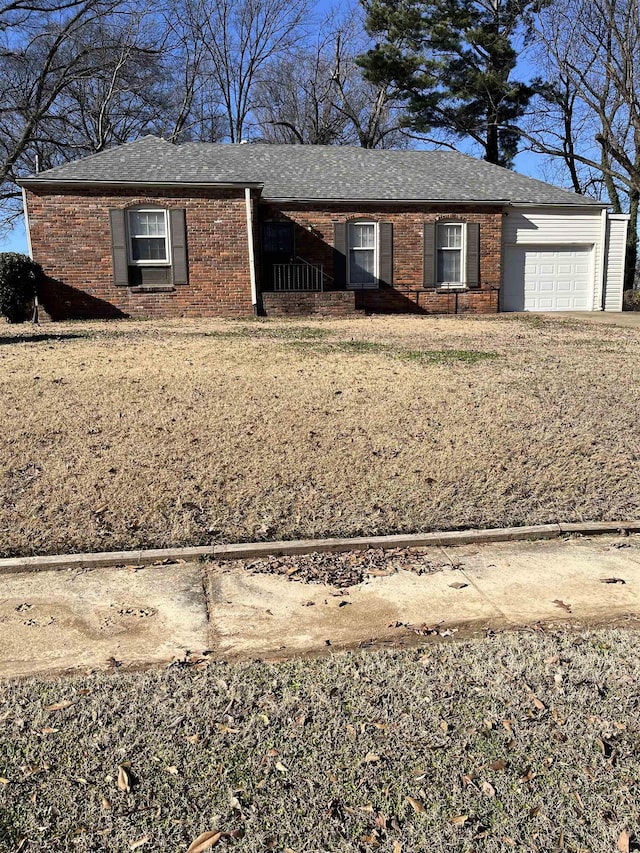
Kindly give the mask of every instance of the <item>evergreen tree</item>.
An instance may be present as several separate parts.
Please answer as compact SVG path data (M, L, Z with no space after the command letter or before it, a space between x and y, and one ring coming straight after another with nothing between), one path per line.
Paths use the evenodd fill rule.
M519 47L525 44L529 33L532 16L545 0L364 0L367 29L376 42L375 46L358 59L367 77L376 83L387 82L398 87L405 95L407 112L406 125L421 134L444 129L459 138L471 138L481 146L488 162L510 167L517 152L519 134L509 125L523 115L537 86L513 79Z

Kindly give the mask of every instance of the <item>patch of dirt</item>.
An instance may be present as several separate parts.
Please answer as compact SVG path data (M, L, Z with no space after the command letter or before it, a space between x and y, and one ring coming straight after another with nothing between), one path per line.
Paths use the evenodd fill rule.
M444 559L440 562L429 558L419 549L369 549L339 553L326 553L316 552L306 555L268 557L250 561L233 561L234 568L241 568L252 573L262 573L284 575L293 581L331 585L338 588L344 588L357 585L370 577L388 576L400 571L413 571L419 574L439 572L449 564Z

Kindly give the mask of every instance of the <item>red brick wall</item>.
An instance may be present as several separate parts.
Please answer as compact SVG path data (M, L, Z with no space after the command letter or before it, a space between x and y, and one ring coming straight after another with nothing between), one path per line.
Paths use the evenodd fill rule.
M42 293L43 307L53 318L127 316L137 317L222 316L248 316L252 312L244 190L191 190L187 197L181 189L148 190L143 196L136 190L122 189L112 195L105 195L103 190L77 190L71 189L28 190L27 199L33 256L43 267L48 278ZM148 204L186 209L187 248L189 263L189 284L176 286L171 292L132 292L131 288L114 285L108 209Z
M249 316L252 312L244 190L192 189L187 196L182 189L150 189L143 195L132 189L122 189L110 196L98 189L67 189L29 189L27 196L33 254L48 276L42 295L43 306L53 318L123 316L143 317L214 316ZM291 219L296 225L296 253L310 262L323 265L329 276L333 273L333 222L357 218L393 222L393 288L355 292L354 309L373 311L436 313L470 312L485 313L498 311L497 289L500 283L502 211L500 207L478 210L469 206L349 205L344 204L324 205L320 210L300 203L277 206L259 204L258 219ZM171 292L134 292L131 288L114 285L108 210L144 204L186 209L187 247L189 262L189 284L176 286ZM480 223L480 289L457 294L439 292L423 288L423 223L451 217ZM289 310L280 302L270 308L279 313ZM256 226L257 257L259 266L259 230ZM298 311L303 312L306 304L299 303ZM346 310L341 302L335 310Z
M265 292L262 297L262 303L265 314L270 317L287 316L307 316L311 315L342 316L353 314L356 310L356 295L354 291L338 291L334 292Z
M356 292L355 308L376 312L454 313L454 312L493 313L498 310L498 291L501 275L502 208L498 206L479 210L470 206L398 205L374 206L326 205L319 209L298 203L259 206L260 219L291 219L295 224L296 254L306 260L323 267L328 276L333 274L333 222L360 218L393 223L393 288ZM449 218L480 223L480 288L456 294L423 288L423 223Z

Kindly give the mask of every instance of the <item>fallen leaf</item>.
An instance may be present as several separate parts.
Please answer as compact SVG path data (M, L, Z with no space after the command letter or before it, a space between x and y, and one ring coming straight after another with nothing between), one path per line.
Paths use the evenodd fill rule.
M545 704L534 694L531 695L531 696L534 706L539 710L545 710L546 708Z
M275 763L275 767L279 772L284 773L282 774L287 773L289 768L281 762L279 761Z
M188 848L187 853L203 853L211 848L219 842L223 835L223 833L219 831L207 832L203 833L194 840Z
M74 702L68 701L57 702L46 707L45 711L46 710L50 712L61 710L63 710L72 706Z
M623 585L627 582L623 579L615 577L611 577L609 578L601 578L601 583L608 584L619 584Z
M489 765L493 771L497 771L504 770L506 766L506 761L502 759L499 759L494 761Z
M129 846L130 850L135 850L147 843L150 839L150 836L146 835L132 842L131 842Z
M175 766L169 766L165 767L165 769L169 774L177 776L179 773L178 768Z
M191 743L194 744L198 742L199 738L199 733L198 735L197 733L192 735L186 736L186 740Z
M465 588L469 586L469 584L461 582L454 582L456 583L449 584L449 587L457 590Z
M101 801L101 805L104 810L111 810L111 805L109 801L104 797L102 797Z
M572 612L572 605L568 604L561 600L556 599L553 602L556 606L561 608L570 613Z
M457 826L462 826L468 819L470 815L459 815L449 819L449 822Z
M393 844L393 853L402 853L402 847L401 843L396 840Z
M425 808L422 802L419 800L410 796L406 796L406 801L410 804L413 809L415 813L425 813Z
M59 729L50 727L46 727L40 730L43 735L47 735L55 733L59 731Z
M126 793L130 793L131 789L131 778L130 774L128 770L125 766L121 765L118 768L117 787L122 791Z
M0 777L0 784L5 785L9 784L9 779L5 777Z
M629 853L630 849L630 838L629 833L624 829L620 834L617 841L617 848L620 853Z
M487 796L491 798L495 797L495 788L488 782L486 781L482 783L482 792Z
M234 734L238 732L238 729L234 729L222 723L216 723L217 728L224 734Z
M380 756L372 752L368 752L364 759L362 763L372 763L376 762L380 760Z
M194 840L188 848L187 853L203 853L213 847L221 840L236 840L242 838L244 834L242 828L225 832L219 831L207 832L203 833Z

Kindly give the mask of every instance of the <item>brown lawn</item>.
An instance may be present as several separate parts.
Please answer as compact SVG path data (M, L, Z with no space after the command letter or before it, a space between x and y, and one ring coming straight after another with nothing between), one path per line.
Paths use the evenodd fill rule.
M639 331L549 318L503 316L490 319L382 317L347 320L114 322L1 327L0 345L0 555L209 543L219 541L350 535L598 519L623 519L640 515Z

